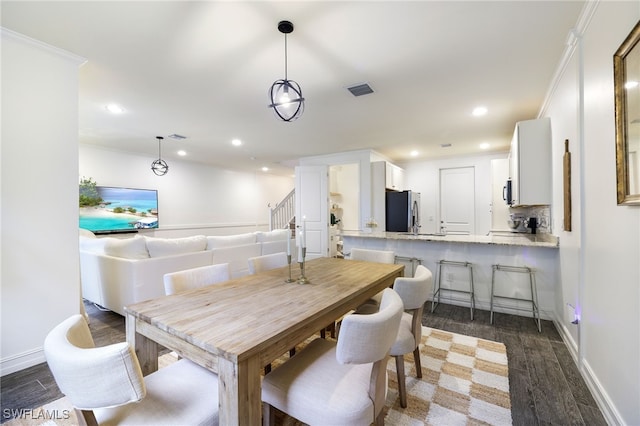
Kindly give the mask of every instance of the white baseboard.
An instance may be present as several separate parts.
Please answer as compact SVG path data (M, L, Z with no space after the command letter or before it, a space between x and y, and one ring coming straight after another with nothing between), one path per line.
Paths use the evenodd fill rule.
M625 424L618 411L605 390L600 383L586 360L580 362L578 345L571 335L566 327L564 322L558 320L557 315L554 319L554 323L569 351L581 375L604 417L608 425L623 425Z
M625 423L608 394L602 386L587 361L584 361L581 369L580 370L581 374L584 379L587 386L590 390L608 425L625 425Z
M40 347L25 352L7 357L0 360L0 376L4 376L33 366L41 363L46 362L43 349L44 348Z

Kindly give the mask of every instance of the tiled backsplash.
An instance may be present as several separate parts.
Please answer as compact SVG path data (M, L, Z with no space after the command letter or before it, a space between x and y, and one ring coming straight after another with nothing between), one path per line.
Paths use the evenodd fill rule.
M537 219L537 233L551 233L551 225L550 206L524 206L522 207L516 207L510 208L510 214L515 217L523 219L521 224L517 230L518 232L531 233L531 229L527 228L525 224L525 220L534 217Z

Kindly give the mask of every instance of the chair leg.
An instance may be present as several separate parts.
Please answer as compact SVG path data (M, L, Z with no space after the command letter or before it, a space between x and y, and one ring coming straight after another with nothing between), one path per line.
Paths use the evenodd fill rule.
M80 423L84 419L85 424L88 426L98 426L98 424L94 414L93 411L89 410L81 410L73 408Z
M271 426L275 424L275 415L273 407L272 408L270 404L264 403L262 404L263 410L263 425L266 426Z
M407 408L406 387L405 380L404 363L404 359L403 355L398 355L400 356L395 356L397 374L398 384L398 388L400 400L400 404L402 408Z
M327 338L326 337L326 329L324 328L320 330L320 337L323 339Z
M383 409L377 416L374 421L374 425L377 426L385 426L385 420L384 422L385 417L385 413Z
M294 356L296 352L296 348L294 347L289 350L289 357L293 357Z
M416 370L416 377L418 378L422 378L420 353L419 348L420 347L416 347L416 348L413 352L415 362Z

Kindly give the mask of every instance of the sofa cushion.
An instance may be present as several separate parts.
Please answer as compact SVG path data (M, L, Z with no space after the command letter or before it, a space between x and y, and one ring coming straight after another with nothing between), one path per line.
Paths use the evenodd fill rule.
M219 248L232 247L256 243L256 233L246 233L242 234L222 236L207 236L207 250L210 250Z
M105 238L104 253L107 255L115 257L133 259L140 259L149 258L149 253L147 249L146 243L144 238L140 236L122 239L110 237Z
M201 251L205 250L207 246L207 238L203 235L198 235L196 236L178 238L165 238L145 237L147 249L150 257L154 258Z
M79 250L99 254L104 254L105 250L104 248L108 238L85 237L87 236L79 235Z
M83 237L96 239L98 237L91 231L83 228L79 228L79 236Z
M260 243L266 242L281 241L286 241L287 237L291 237L291 230L287 229L277 229L272 231L264 232L256 232L256 241Z

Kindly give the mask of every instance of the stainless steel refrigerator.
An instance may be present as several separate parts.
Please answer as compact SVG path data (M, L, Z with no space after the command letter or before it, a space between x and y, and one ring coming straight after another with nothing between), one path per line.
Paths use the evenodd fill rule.
M394 191L390 191L386 192L386 203L385 207L386 223L386 232L409 232L418 233L420 228L420 193L408 190L400 192Z

